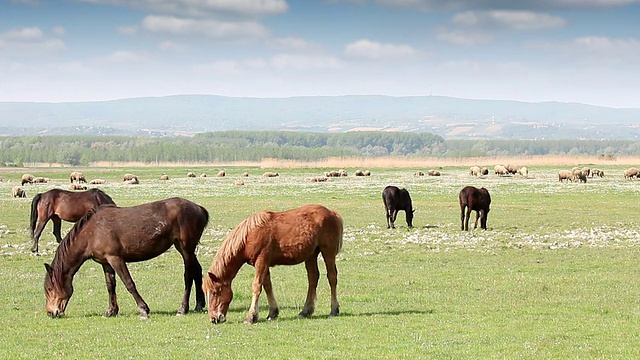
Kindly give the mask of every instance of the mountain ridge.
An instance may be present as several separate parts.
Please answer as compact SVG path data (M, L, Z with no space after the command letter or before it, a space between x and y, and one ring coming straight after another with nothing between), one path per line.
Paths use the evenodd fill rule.
M640 108L615 108L593 105L552 101L538 102L527 102L511 100L465 99L442 96L409 96L399 97L380 95L306 96L281 98L229 97L216 95L183 94L158 97L144 97L85 102L0 102L0 134L12 136L37 135L108 134L151 135L185 135L209 131L238 130L285 130L319 132L371 131L407 131L430 132L440 135L447 139L560 139L573 138L596 139L637 139L640 135Z

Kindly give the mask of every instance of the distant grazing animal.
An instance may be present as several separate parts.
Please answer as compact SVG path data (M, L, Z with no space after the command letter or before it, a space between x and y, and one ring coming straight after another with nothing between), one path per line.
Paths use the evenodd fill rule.
M465 231L469 231L469 220L471 211L476 211L476 215L474 229L477 229L478 221L480 218L481 228L485 230L487 229L487 218L490 210L491 198L487 189L483 188L478 189L478 188L471 186L466 186L459 192L459 200L461 211L461 230Z
M61 229L61 221L76 222L92 209L96 209L102 205L116 205L111 197L102 190L94 188L83 192L77 192L60 189L52 189L38 194L32 199L30 215L30 227L33 244L31 251L37 254L38 250L38 241L45 226L50 219L53 223L53 233L58 243L62 242Z
M33 182L34 183L49 183L51 181L50 178L40 177L34 177Z
M586 177L590 176L591 173L591 169L588 167L583 167L581 170L582 174Z
M325 172L325 176L328 177L340 177L341 175L338 171L332 170L334 171Z
M107 183L106 180L102 179L94 179L89 182L89 184L97 185L98 184L105 184Z
M507 169L508 173L513 175L518 173L519 168L516 165L508 164L504 167Z
M478 166L471 166L469 169L469 174L472 176L479 177L482 175L481 172L481 168Z
M206 178L207 177L206 173L203 173L199 176L202 178Z
M604 175L605 175L603 170L596 168L595 168L591 170L591 177L604 177Z
M21 185L24 185L28 183L30 184L33 183L34 177L33 175L29 174L23 174L21 178Z
M328 178L320 176L315 177L311 178L311 182L325 182L329 179Z
M420 171L417 171L413 174L416 176L424 176L424 172Z
M356 170L354 173L355 176L364 176L364 171L360 170Z
M68 189L71 190L87 190L87 186L76 183L71 183Z
M408 190L399 188L395 186L386 186L382 193L382 197L385 209L387 225L387 228L395 228L395 222L397 215L400 210L405 210L407 226L411 229L414 212L410 195Z
M167 174L163 174L160 176L160 180L169 180L169 176Z
M518 171L518 173L522 176L526 178L528 177L528 168L526 167L521 167Z
M134 176L132 179L127 180L123 181L123 184L128 185L132 185L139 184L139 182L138 178Z
M437 170L435 170L431 169L433 170L428 170L427 174L429 175L427 176L441 176L441 173Z
M188 172L187 175L187 177L196 177L196 174L193 172Z
M131 207L103 206L96 211L90 211L76 223L58 247L51 264L45 264L46 271L44 284L47 314L52 317L62 316L73 293L73 276L89 258L102 265L109 296L109 307L103 316L108 317L117 315L119 311L116 294L116 273L120 278L137 303L141 318L147 318L150 311L148 306L138 292L125 263L144 261L154 258L165 252L173 245L182 256L184 264L184 293L177 315L186 314L189 310L189 300L192 287L195 283L196 306L195 311L201 311L205 305L204 293L202 289L202 268L196 257L195 249L209 220L209 214L205 208L185 199L175 197Z
M575 176L573 172L568 170L560 170L558 173L559 181L562 182L565 180L570 181L575 181Z
M263 177L278 177L279 175L279 173L275 172L276 173L272 172L265 172L263 175Z
M505 166L499 165L495 165L494 168L494 174L500 176L508 175L509 173Z
M587 178L585 174L582 170L577 170L573 172L574 177L574 181L577 182L582 182L586 183L587 182Z
M130 180L137 179L137 176L133 174L128 173L123 175L123 181L127 181Z
M243 172L242 176L245 177L249 177L249 173L247 172Z
M338 174L339 172L340 176L344 176L344 177L348 176L348 172L346 170L342 169L340 169L339 171L338 169Z
M12 197L17 198L24 198L26 197L26 193L24 189L20 187L16 186L12 188Z
M217 174L218 177L225 177L226 175L226 174L225 170L220 170Z
M371 174L372 173L368 170L365 170L364 172L364 176L370 176Z
M639 177L640 177L640 170L634 167L631 167L624 171L624 178L627 179L631 180L636 179Z
M70 182L73 183L85 183L87 182L85 177L83 173L82 172L74 171L70 173Z
M235 186L240 186L245 185L244 181L240 179L234 179L234 181L233 182Z
M274 295L269 268L278 265L293 265L304 262L307 271L308 287L306 300L298 318L309 318L315 311L316 289L320 275L318 267L318 255L322 254L330 287L331 301L330 317L339 315L339 304L337 298L337 277L336 256L341 250L343 239L343 222L339 214L320 205L306 205L295 209L281 212L261 211L250 216L237 225L222 243L203 281L203 288L209 300L208 315L211 323L222 323L227 320L226 315L233 297L232 282L236 275L244 264L250 264L256 269L252 287L252 301L244 323L255 323L258 319L258 300L263 288L266 294L269 306L268 320L275 320L279 314L279 308Z

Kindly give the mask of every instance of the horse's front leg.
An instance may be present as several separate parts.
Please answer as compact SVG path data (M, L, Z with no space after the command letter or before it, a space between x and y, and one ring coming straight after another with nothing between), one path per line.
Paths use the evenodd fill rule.
M119 313L119 308L117 302L116 289L116 285L115 270L108 264L104 264L102 265L105 276L106 284L109 296L109 308L103 315L103 317L110 317L115 316Z
M62 223L61 219L57 216L53 216L51 219L53 223L53 234L55 237L57 242L59 243L62 241L61 230L61 223Z
M258 319L258 302L262 289L265 277L268 271L268 266L264 260L260 259L254 265L255 269L255 273L254 280L252 284L252 298L250 308L244 323L256 323Z
M398 210L394 209L391 213L391 228L395 228L395 224L394 224L396 220L398 212Z
M140 313L140 317L143 319L147 319L150 311L148 306L137 291L135 284L125 263L121 258L108 258L109 265L111 265L123 282L128 291L132 294L138 306Z
M279 308L273 292L272 284L271 282L269 269L268 268L264 280L263 287L266 293L268 301L269 307L269 314L266 320L274 320L278 317L279 313Z
M307 296L303 310L299 313L298 317L303 319L312 315L315 309L316 293L317 286L319 278L319 271L317 261L317 253L305 262L305 266L307 271L308 279L308 291Z

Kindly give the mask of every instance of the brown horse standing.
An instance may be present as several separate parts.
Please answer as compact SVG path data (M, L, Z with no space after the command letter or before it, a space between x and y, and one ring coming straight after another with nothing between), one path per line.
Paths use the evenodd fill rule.
M62 242L61 229L61 220L75 222L79 220L90 210L106 204L115 205L111 197L103 191L99 189L92 189L82 192L78 192L59 189L53 189L36 195L32 200L30 218L30 225L33 244L31 251L34 253L38 253L38 241L45 226L50 219L53 223L53 233L58 243Z
M227 237L218 251L208 272L203 281L203 287L208 296L209 302L208 312L210 320L214 323L226 322L226 314L233 296L231 284L241 267L246 263L255 267L255 275L252 287L252 301L245 323L255 323L258 319L258 299L263 286L267 296L269 307L268 320L276 319L280 311L273 293L269 267L277 265L293 265L305 262L308 279L308 289L306 302L298 317L303 318L311 316L315 309L316 291L319 278L318 254L322 253L327 271L327 276L331 290L331 317L339 314L339 306L336 293L337 279L336 257L342 247L343 223L339 214L320 205L306 205L299 208L281 212L261 211L242 221Z
M487 189L483 188L478 189L472 186L466 186L459 192L459 200L461 211L461 230L468 231L471 211L476 211L476 215L474 229L476 229L478 224L478 220L480 217L481 228L485 230L487 229L487 217L490 210L491 197Z
M91 210L79 221L73 227L58 248L51 265L45 264L46 271L45 280L46 312L53 317L62 315L73 292L73 276L87 259L92 259L102 265L109 295L109 308L103 317L117 316L119 309L116 298L116 283L115 274L117 273L137 303L142 318L148 318L149 307L139 294L125 263L144 261L159 256L173 245L183 257L185 290L177 315L186 314L189 310L189 300L192 284L196 285L196 311L200 311L204 308L205 302L202 286L202 268L195 255L196 247L208 222L209 216L206 209L190 201L180 198L171 198L131 207L104 206L95 211Z

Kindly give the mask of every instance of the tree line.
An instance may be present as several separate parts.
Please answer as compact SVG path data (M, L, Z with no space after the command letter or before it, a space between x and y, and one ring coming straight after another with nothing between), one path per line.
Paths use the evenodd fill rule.
M308 161L337 156L422 156L445 157L475 157L509 155L585 154L613 157L620 155L640 155L640 143L622 140L446 140L439 136L429 133L391 132L368 132L322 133L280 131L223 131L203 133L190 137L168 137L96 136L92 135L0 137L0 162L6 166L14 165L20 166L24 163L60 163L74 165L86 165L96 161L129 162L210 162L259 161L264 158L273 158Z

